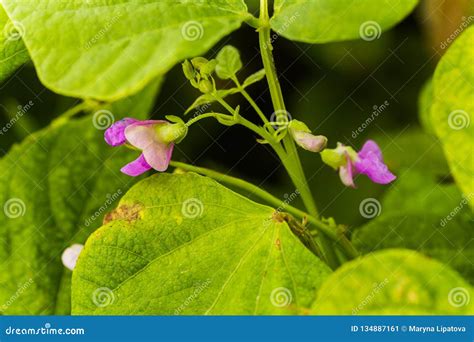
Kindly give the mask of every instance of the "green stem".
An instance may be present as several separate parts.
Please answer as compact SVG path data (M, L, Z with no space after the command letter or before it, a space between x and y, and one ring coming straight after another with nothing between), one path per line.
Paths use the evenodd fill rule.
M259 116L264 123L267 124L269 123L264 113L249 94L242 86L236 77L234 77L233 80L240 92L253 108Z
M260 21L262 26L259 29L259 41L263 64L265 71L274 109L276 113L287 113L280 84L278 80L274 59L272 53L271 34L269 22L268 5L268 0L260 0ZM283 144L286 154L279 156L290 177L300 193L305 206L311 215L317 217L318 213L317 208L308 185L295 144L291 136L287 134L283 139ZM324 236L320 236L320 245L327 262L332 268L336 268L339 264L339 262L332 245Z
M217 118L220 117L228 119L232 119L232 117L228 115L220 113L204 113L193 118L186 122L186 124L188 127L200 120L211 117L213 118Z
M179 162L171 161L170 164L174 167L182 169L186 171L195 172L212 178L220 182L228 184L244 190L257 196L263 200L277 208L281 208L291 214L301 219L306 218L318 231L326 236L337 244L348 258L352 259L358 256L358 253L347 238L343 234L339 234L335 229L321 221L315 217L308 214L303 211L283 202L279 199L261 188L244 180L220 173L216 171Z

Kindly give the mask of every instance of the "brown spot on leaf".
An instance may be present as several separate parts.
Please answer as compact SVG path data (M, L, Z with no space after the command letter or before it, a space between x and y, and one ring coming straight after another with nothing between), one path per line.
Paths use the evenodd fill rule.
M103 225L115 220L125 220L129 222L129 223L136 220L140 218L140 214L144 207L138 203L133 204L125 204L121 205L117 208L110 212L105 215L103 221Z
M281 242L279 238L278 237L275 241L276 248L277 247L280 251L281 247Z

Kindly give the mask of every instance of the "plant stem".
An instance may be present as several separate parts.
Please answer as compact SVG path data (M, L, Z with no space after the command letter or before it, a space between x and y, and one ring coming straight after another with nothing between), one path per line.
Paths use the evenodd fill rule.
M265 115L258 105L256 103L249 94L242 86L236 77L234 77L233 80L239 90L239 91L249 103L257 113L261 119L265 124L268 124L268 121Z
M171 161L170 164L174 167L189 171L198 173L212 178L220 182L228 184L249 192L259 197L268 203L279 209L284 210L298 218L302 219L306 218L317 230L335 242L349 259L352 259L358 256L358 253L350 242L343 234L339 234L334 228L326 224L315 217L308 214L303 211L285 203L276 197L259 187L244 180L220 173L216 171L179 162Z
M203 119L211 117L215 118L220 117L232 119L232 117L228 115L220 113L204 113L193 118L186 122L186 124L188 127L200 120Z
M260 0L260 21L262 26L259 29L259 41L263 64L265 71L275 113L280 114L287 113L280 84L278 80L276 69L272 52L271 36L268 10L268 0ZM317 217L318 211L304 174L295 144L291 136L287 134L283 139L283 143L286 153L279 156L289 175L296 187L300 192L305 206L311 215ZM336 268L340 264L331 244L324 236L320 236L320 246L328 263L332 268Z

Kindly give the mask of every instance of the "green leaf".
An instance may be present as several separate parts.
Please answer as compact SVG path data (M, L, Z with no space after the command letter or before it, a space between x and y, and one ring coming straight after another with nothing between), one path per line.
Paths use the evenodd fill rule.
M470 27L453 43L439 63L434 76L434 102L431 111L432 124L438 137L442 143L445 154L456 182L463 192L469 199L472 207L474 207L474 161L473 157L474 145L474 125L472 121L474 110L473 96L474 92L474 49L474 27Z
M287 39L310 43L323 43L362 38L368 42L379 38L382 31L390 28L400 21L412 11L417 4L419 0L401 0L397 1L387 0L275 0L275 9L271 24L272 29Z
M454 184L438 182L433 176L428 175L420 170L413 169L402 171L396 184L386 193L380 206L380 216L373 219L366 225L356 230L353 236L353 241L359 251L364 253L387 248L407 248L416 250L426 255L439 259L458 271L473 284L474 282L474 272L471 261L474 257L474 232L472 228L473 217L466 200Z
M73 314L287 314L299 312L310 305L319 286L330 271L327 266L308 250L290 230L287 224L274 209L255 203L224 187L213 180L191 173L181 174L160 174L147 178L135 186L123 197L115 211L110 214L110 222L95 232L89 239L78 261L73 277Z
M14 24L9 18L0 3L0 83L4 81L8 77L20 66L26 62L30 58L21 38L22 34L24 34L24 30L23 26L16 22L17 29Z
M138 117L145 117L151 107L158 83L154 82L141 93L111 105L91 116L48 127L28 137L20 144L15 146L0 162L0 203L3 209L0 214L0 314L68 314L70 310L70 284L71 272L62 265L61 255L65 248L74 243L84 243L88 235L101 225L103 213L111 208L136 180L119 173L120 167L137 157L137 153L123 148L111 148L104 141L103 135L106 124L110 124L113 117L117 120L132 113Z
M314 314L343 315L357 314L364 315L427 315L440 314L461 315L474 313L474 307L471 298L473 294L472 288L458 274L439 262L412 251L397 249L392 249L371 254L345 264L328 278L318 292L318 297L313 306Z
M265 77L266 73L265 69L262 69L258 71L247 77L243 83L243 88L245 88L261 80Z
M238 71L242 68L242 64L239 51L233 46L228 45L220 50L216 58L217 63L215 71L219 78L224 79L229 79L235 76Z
M433 80L429 79L424 85L422 89L419 97L418 104L419 118L422 126L425 132L432 134L434 134L434 129L432 125L431 118L431 109L433 102Z
M69 96L107 100L115 100L136 92L157 76L163 75L178 62L190 57L203 54L223 37L239 27L249 15L244 0L183 0L178 2L162 0L120 0L68 1L56 0L35 2L27 1L4 0L3 4L10 17L24 26L25 30L24 41L35 64L39 77L44 84L55 92Z

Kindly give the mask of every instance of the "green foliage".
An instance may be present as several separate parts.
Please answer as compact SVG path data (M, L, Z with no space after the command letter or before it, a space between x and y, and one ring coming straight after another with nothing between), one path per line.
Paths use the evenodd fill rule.
M364 253L389 248L407 248L416 250L444 262L461 273L465 278L474 284L474 272L472 268L472 260L474 256L474 232L472 228L473 217L466 200L455 185L438 182L433 175L429 175L418 169L402 171L396 185L386 193L380 207L381 215L356 231L353 236L353 242L360 251Z
M22 27L16 28L13 22L9 20L9 19L0 3L0 83L3 81L20 66L29 59L28 53L20 36L24 33Z
M12 149L0 162L0 202L5 204L0 216L0 274L0 304L0 312L4 314L68 314L70 310L70 284L71 272L61 264L61 252L73 243L84 243L89 234L101 225L103 215L132 184L133 180L119 172L120 167L135 157L136 153L115 153L104 143L103 130L96 129L114 116L116 120L132 112L139 117L144 117L149 110L158 84L154 82L141 93L106 107L109 112L105 112L60 124L54 124L30 136Z
M384 30L388 29L400 21L411 12L419 0L402 0L398 1L384 0L275 0L275 12L271 22L272 28L282 36L292 40L310 43L322 43L362 38L368 41L377 39Z
M122 0L107 1L103 0L81 2L56 0L45 2L36 2L5 0L4 5L9 16L25 28L24 40L42 82L55 92L69 96L107 100L115 100L136 92L157 76L162 75L181 60L204 53L220 39L240 26L242 22L248 18L247 8L243 0L213 0L199 1L183 0L178 3L172 1Z
M232 46L228 45L220 50L216 58L217 64L216 69L216 73L219 78L224 79L229 79L235 77L237 72L243 67L242 62L240 58L240 54L238 50Z
M245 88L261 80L265 77L266 73L264 69L262 69L252 74L245 79L242 85L243 87L244 88Z
M473 99L474 89L474 27L470 27L454 42L440 62L436 70L433 82L434 103L431 109L431 120L437 136L441 140L446 157L456 182L468 199L470 204L474 206L474 125L471 120L474 112L474 103Z
M432 127L431 116L431 109L433 101L433 80L429 79L425 84L422 89L419 98L418 103L419 117L421 124L423 128L427 133L434 134L434 128Z
M115 211L110 214L110 221L90 237L78 261L73 277L73 313L78 314L291 314L300 313L314 301L316 291L329 273L329 268L307 249L290 230L288 225L274 209L253 202L229 190L211 179L189 173L185 174L158 174L144 180L135 186L123 197ZM99 293L105 294L101 303Z
M415 252L401 249L394 249L374 253L343 265L325 281L318 293L318 297L312 308L315 314L342 314L379 315L404 314L421 315L444 314L457 315L474 313L474 305L469 299L473 294L472 288L458 274L439 262L425 257Z

